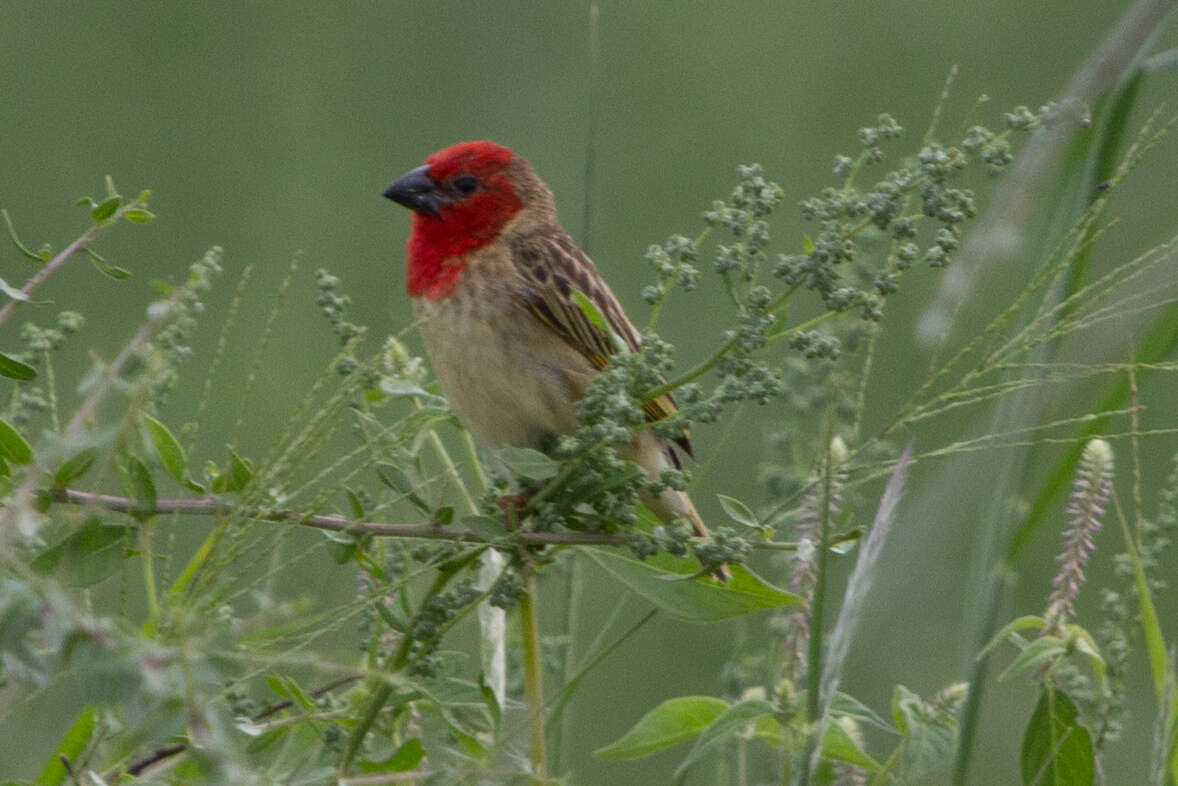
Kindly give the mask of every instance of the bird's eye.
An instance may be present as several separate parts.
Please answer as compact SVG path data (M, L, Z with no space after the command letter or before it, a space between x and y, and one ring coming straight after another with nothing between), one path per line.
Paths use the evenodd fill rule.
M481 182L476 176L468 174L462 174L453 179L452 184L455 190L460 194L467 196L473 194L479 190L481 186Z

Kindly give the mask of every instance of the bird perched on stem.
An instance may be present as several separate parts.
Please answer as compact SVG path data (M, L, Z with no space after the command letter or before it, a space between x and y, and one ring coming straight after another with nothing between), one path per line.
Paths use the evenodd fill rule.
M589 299L612 330L633 352L639 349L641 337L593 263L560 225L552 193L527 160L505 147L488 141L463 142L436 152L386 190L383 195L413 211L411 232L407 245L407 289L419 314L428 355L456 415L478 442L493 449L508 445L549 450L556 435L573 433L578 425L574 406L616 349L611 335L592 321L575 299L576 290ZM670 440L644 429L617 453L643 467L651 478L681 465ZM664 520L686 519L700 537L710 533L686 492L668 489L658 495L646 494L643 501ZM647 420L659 420L677 411L671 396L665 394L644 404ZM673 441L682 451L693 454L686 432Z

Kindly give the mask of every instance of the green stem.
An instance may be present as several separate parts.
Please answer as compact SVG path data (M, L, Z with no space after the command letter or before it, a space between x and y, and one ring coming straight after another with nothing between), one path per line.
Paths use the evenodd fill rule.
M140 557L143 565L143 574L148 612L148 625L154 627L159 615L159 608L153 560L154 560L151 540L150 525L150 520L145 518L139 524Z
M809 649L807 661L807 725L811 728L800 765L798 784L805 786L809 783L811 772L811 761L822 740L818 738L820 724L820 693L822 665L823 622L827 577L831 514L832 478L833 467L830 452L830 425L825 430L827 447L823 456L821 514L816 556L816 576L809 622Z
M538 785L545 783L547 764L546 742L544 726L541 649L535 576L529 565L524 570L525 591L519 602L521 629L521 643L523 648L524 688L531 742L532 783Z
M464 447L466 451L468 460L479 486L480 492L485 492L488 487L488 480L483 470L478 454L476 446L470 432L463 430L462 432Z
M456 485L469 511L473 514L477 514L479 510L477 503L468 490L456 465L435 430L430 430L429 437L435 452L444 466L447 474ZM472 462L480 481L485 488L485 481L476 459ZM423 406L420 401L415 398L413 402L416 409L420 410Z
M376 719L392 692L392 685L382 677L371 677L369 683L379 681L366 706L364 712L353 733L348 739L342 753L337 771L341 779L346 774L351 762L368 732L374 724Z
M368 733L391 694L393 686L383 673L369 678L368 682L373 690L362 716L346 743L339 760L338 773L341 777L346 774L351 763ZM449 563L441 570L423 599L420 608L432 597L443 591L448 583L453 578L484 549L480 547ZM408 631L402 637L398 647L390 661L387 670L387 674L395 674L402 670L408 663L414 639Z
M679 377L663 384L651 390L644 396L644 400L652 400L669 393L682 386L695 380L708 372L727 354L738 344L739 338L734 336L709 357ZM800 286L800 283L795 283L779 294L768 306L766 311L772 313L779 309ZM812 320L802 325L771 338L777 338L804 329L811 324L825 319L836 312L829 312L818 320Z
M568 464L539 491L529 499L527 507L521 516L521 520L529 512L535 510L539 504L564 486L580 469L583 459L578 459ZM598 442L589 452L601 447L604 442Z
M575 667L576 640L581 602L581 591L584 580L581 569L581 561L574 557L568 561L568 567L565 594L567 600L564 632L567 643L558 678L558 683L563 686L568 686ZM553 771L560 771L561 762L569 752L569 740L571 736L571 714L561 711L559 721L559 736L553 748ZM562 710L564 705L557 705Z
M1140 619L1146 643L1146 651L1149 659L1155 695L1161 711L1165 711L1164 703L1165 691L1165 676L1167 665L1167 650L1156 609L1153 603L1146 574L1139 554L1139 542L1121 508L1119 500L1114 495L1114 502L1132 572L1133 584L1137 594L1140 608Z
M768 342L773 342L789 336L798 334L826 321L844 313L845 311L828 311L807 321L793 327L767 337ZM849 308L857 304L853 303Z

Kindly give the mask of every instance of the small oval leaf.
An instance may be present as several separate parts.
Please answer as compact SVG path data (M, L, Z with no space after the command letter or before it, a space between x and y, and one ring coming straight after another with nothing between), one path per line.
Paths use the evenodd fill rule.
M8 423L0 418L0 454L15 464L25 465L32 462L33 456L31 445Z
M21 302L28 302L29 296L21 290L8 284L3 278L0 278L0 291L11 299Z
M96 205L92 209L92 217L95 222L102 222L114 215L122 203L122 198L118 195L109 197Z
M93 465L98 455L96 448L86 448L68 459L60 466L54 476L54 485L58 487L64 487L74 480L85 474Z
M150 415L143 413L141 417L152 444L164 468L170 476L178 482L183 483L187 465L187 461L182 447L177 439L163 423Z
M647 713L620 739L595 751L594 755L600 758L621 760L641 758L663 750L679 743L695 738L729 707L728 703L718 698L707 696L686 696L666 700Z
M241 457L234 451L230 449L230 469L229 474L230 478L229 491L238 491L245 488L249 484L253 477L254 471L250 461Z
M127 470L134 490L134 495L143 511L150 513L155 511L157 495L154 483L149 470L144 462L136 457L131 457L128 462Z
M5 354L0 353L0 375L21 381L27 381L36 378L37 374L35 369Z
M735 521L740 524L753 528L760 528L761 524L757 517L747 505L736 498L721 494L716 494L717 498L726 514Z
M412 480L404 471L394 465L381 462L376 465L376 471L379 478L384 484L402 496L419 510L425 513L431 513L431 507L415 493Z
M125 269L108 263L93 253L89 253L96 268L105 275L117 280L124 280L131 277L132 273Z
M527 448L509 446L502 449L498 452L498 456L512 472L522 477L536 481L541 481L549 479L555 476L559 470L559 464L541 452Z
M49 257L47 254L39 254L34 252L23 244L18 237L7 210L0 209L0 216L2 216L6 226L9 237L21 255L32 261L39 262L47 261Z
M124 217L130 221L137 223L149 223L157 217L151 212L147 210L139 208L130 208L123 213Z

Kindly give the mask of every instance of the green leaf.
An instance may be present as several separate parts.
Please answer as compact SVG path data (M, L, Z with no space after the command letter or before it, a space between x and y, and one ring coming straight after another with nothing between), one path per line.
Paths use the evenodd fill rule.
M360 760L359 769L363 772L371 773L388 772L404 772L414 769L421 762L425 755L424 747L419 738L413 738L408 740L387 758L379 761Z
M1105 685L1107 664L1099 651L1099 647L1091 634L1084 628L1076 624L1070 624L1065 627L1067 641L1076 651L1087 658L1098 683L1097 687L1103 692Z
M65 655L74 672L86 701L104 705L112 705L140 696L144 685L144 676L138 658L128 649L112 642L108 638L98 639L87 634L75 633L65 648Z
M833 761L842 761L872 772L877 772L882 769L882 765L866 753L842 725L837 721L829 724L824 734L822 752L823 758Z
M267 685L276 695L289 699L295 704L308 712L313 712L319 709L314 699L308 694L303 689L293 678L286 676L266 676Z
M1037 667L1046 661L1062 656L1068 649L1059 637L1044 635L1031 642L1007 668L997 678L1002 681L1018 674Z
M715 494L723 510L728 516L738 523L751 528L761 528L761 523L751 509L743 502L733 497L721 494Z
M31 380L37 377L37 373L35 369L22 362L15 359L5 354L0 353L0 375L21 381Z
M30 646L29 634L42 625L42 601L36 597L26 583L14 579L0 578L0 654L7 654L14 657L35 673L42 676L43 667L38 656Z
M1033 628L1040 629L1044 626L1044 618L1034 615L1024 615L1015 619L1002 628L979 653L978 658L984 657L999 644L1014 633L1020 631Z
M1077 721L1078 711L1071 699L1060 690L1045 686L1025 731L1020 760L1020 767L1023 783L1044 786L1087 786L1094 782L1094 758L1090 733Z
M230 452L230 466L229 477L230 475L229 491L239 491L245 488L253 478L254 472L252 464L248 459L244 459L231 449Z
M404 495L413 494L414 488L412 481L404 471L394 465L386 463L376 463L376 471L379 479L387 486L398 493Z
M71 585L78 587L87 587L98 583L119 571L126 556L127 526L109 525L96 518L90 518L83 527L69 536L65 541L62 557L65 571Z
M957 727L955 719L950 716L931 712L918 695L898 684L893 693L893 713L896 726L904 736L899 748L897 775L899 782L904 783L915 781L947 768L952 763L956 745Z
M156 507L157 495L155 486L149 470L144 462L137 457L131 456L127 463L127 473L133 489L134 495L142 512L153 513Z
M575 301L580 309L586 317L593 325L608 333L611 329L603 314L597 306L587 295L577 288L572 287L571 291Z
M572 296L578 307L589 321L593 325L608 335L614 347L615 351L621 354L630 354L630 347L613 328L596 304L583 292L575 287L570 287Z
M673 776L677 780L710 749L716 745L734 737L742 731L745 727L763 717L771 717L775 711L773 705L763 699L751 699L738 702L728 707L709 724L699 735L693 748L677 768Z
M785 748L785 729L779 720L775 717L769 717L763 717L756 722L753 729L753 736L761 740L771 747L776 748Z
M444 407L447 403L446 399L428 392L416 383L394 377L383 377L379 384L380 391L393 398L412 398L421 399L424 403L434 406Z
M0 418L0 454L16 465L26 465L32 463L33 455L31 445L8 423Z
M29 296L21 290L10 285L2 278L0 278L0 291L11 299L20 302L28 302Z
M504 520L482 515L463 517L458 524L459 528L480 535L489 540L504 537L506 533Z
M152 221L156 218L155 214L145 209L139 208L129 208L122 214L126 219L135 223L148 223Z
M558 472L560 467L558 463L539 451L527 448L508 446L498 451L498 458L515 474L534 481L542 481L554 477Z
M97 223L107 220L115 214L122 203L122 198L117 195L113 195L94 206L91 211L93 220Z
M249 741L245 747L245 751L250 754L256 754L268 748L284 736L290 731L290 727L283 726L264 731ZM246 731L245 724L238 724L237 728L242 731Z
M94 708L87 706L80 713L35 780L35 786L60 786L69 774L61 758L75 764L86 748L94 732L95 720Z
M484 673L480 671L478 679L478 684L481 697L487 709L487 712L491 719L491 725L492 729L497 731L500 727L501 718L502 712L499 699L496 695L494 688L486 682Z
M64 556L68 538L42 550L30 561L29 565L37 574L46 575L57 569Z
M39 262L45 262L48 258L48 254L39 254L26 247L19 239L7 210L0 209L0 215L2 215L6 226L8 235L19 253L32 261Z
M94 464L99 453L96 448L85 448L62 463L54 476L54 486L59 487L64 487L87 472Z
M141 417L153 445L162 465L169 475L179 483L183 483L187 467L187 460L182 447L179 442L164 424L147 413L142 413Z
M831 710L832 714L851 718L860 723L867 723L890 733L897 733L897 729L874 711L852 696L837 691L831 702Z
M362 501L356 492L352 488L345 487L343 490L347 499L351 518L360 521L366 519L366 513Z
M403 496L419 510L425 513L431 513L431 507L415 492L413 482L405 472L394 465L386 463L377 463L376 470L379 479L387 486Z
M710 577L700 576L693 579L668 581L667 579L691 576L699 571L699 563L688 559L678 559L662 553L643 562L626 555L603 548L585 548L582 552L637 594L642 596L659 608L687 621L707 622L725 619L762 610L802 604L803 599L769 584L742 565L732 565L732 578L725 584Z
M132 275L131 272L123 268L110 264L95 251L88 247L83 249L91 259L97 269L105 275L118 280L123 280L128 278Z
M1175 733L1170 742L1170 767L1171 771L1170 776L1174 783L1178 783L1178 726L1175 726Z
M332 531L322 531L322 535L329 541L328 551L333 561L339 565L347 564L355 558L358 546L356 539L348 533Z
M707 696L687 696L666 700L647 713L628 731L618 740L595 751L594 755L600 758L622 760L642 758L696 737L729 707L728 703L718 698Z

